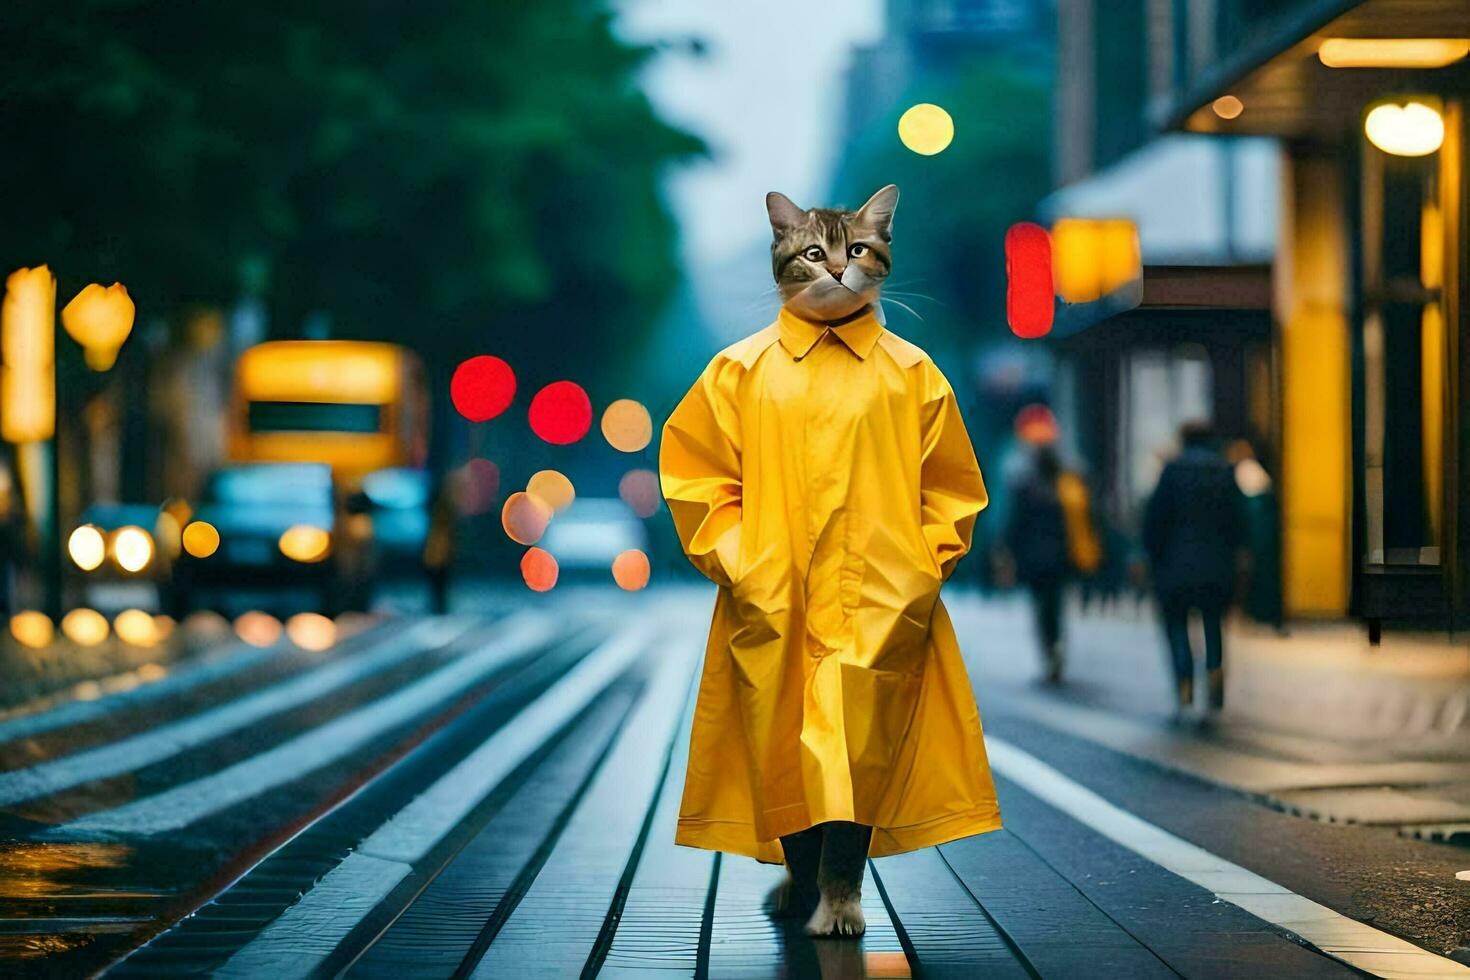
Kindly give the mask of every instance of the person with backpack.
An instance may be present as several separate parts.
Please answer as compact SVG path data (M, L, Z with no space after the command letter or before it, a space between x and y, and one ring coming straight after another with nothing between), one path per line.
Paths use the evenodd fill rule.
M1005 538L1017 581L1030 592L1047 682L1058 685L1062 677L1064 662L1062 620L1065 585L1077 574L1091 574L1101 563L1101 545L1091 518L1090 496L1085 482L1079 474L1064 470L1054 446L1045 442L1034 449L1030 467L1012 487L1010 515Z

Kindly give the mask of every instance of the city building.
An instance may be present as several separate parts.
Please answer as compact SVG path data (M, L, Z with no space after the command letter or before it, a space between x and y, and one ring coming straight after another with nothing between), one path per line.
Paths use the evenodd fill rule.
M1042 208L1047 219L1104 207L1137 221L1144 265L1141 305L1111 318L1063 310L1058 347L1072 371L1099 373L1085 351L1113 331L1103 362L1130 362L1120 347L1153 357L1154 371L1170 376L1185 409L1207 408L1224 434L1258 439L1279 487L1284 603L1292 616L1361 616L1374 636L1384 623L1455 628L1470 611L1470 405L1460 394L1461 379L1470 380L1470 322L1461 295L1467 274L1464 100L1470 86L1470 7L1461 0L1060 0L1058 5L1057 192ZM1097 466L1141 468L1136 454L1158 450L1129 443L1126 413L1116 429L1082 448ZM1214 241L1184 265L1150 238L1212 227ZM1199 206L1184 217L1156 214L1149 201L1181 194L1197 194ZM1136 508L1138 486L1112 482L1113 508ZM1269 274L1265 296L1259 283L1229 288L1230 277L1249 277L1252 264ZM1190 282L1186 302L1169 301L1170 280ZM1123 381L1114 377L1111 398L1128 400ZM1172 422L1170 406L1144 406Z

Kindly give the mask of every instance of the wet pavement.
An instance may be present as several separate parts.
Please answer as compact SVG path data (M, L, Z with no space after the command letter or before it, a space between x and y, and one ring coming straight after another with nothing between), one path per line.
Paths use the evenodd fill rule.
M1021 610L958 595L952 604L980 698L1007 828L994 834L871 862L864 897L870 930L861 940L811 941L763 907L780 869L672 845L693 691L710 602L708 591L674 589L628 597L576 592L445 617L405 616L357 623L326 651L220 642L170 655L164 673L102 691L71 678L0 714L0 966L7 975L442 976L682 975L695 977L1004 976L1470 976L1470 886L1454 879L1470 850L1405 838L1392 827L1346 827L1284 813L1259 794L1194 771L1203 744L1248 777L1265 750L1192 728L1172 728L1145 709L1097 718L1097 700L1037 690L1026 678L1032 656ZM1078 692L1090 690L1080 663Z

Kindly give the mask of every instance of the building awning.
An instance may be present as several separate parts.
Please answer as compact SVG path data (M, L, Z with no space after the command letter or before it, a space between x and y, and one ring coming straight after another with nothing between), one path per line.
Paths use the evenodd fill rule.
M1262 135L1334 142L1357 125L1365 104L1406 87L1432 92L1444 87L1463 89L1469 71L1465 62L1439 69L1373 68L1334 69L1324 66L1317 53L1328 38L1470 38L1470 3L1465 0L1317 0L1295 6L1263 33L1201 73L1167 112L1166 128L1201 133ZM1234 119L1223 119L1211 108L1215 100L1228 94L1239 99L1244 109Z
M1098 302L1063 307L1059 312L1050 339L1073 349L1187 342L1233 342L1268 339L1271 331L1271 272L1268 264L1229 266L1144 266L1141 288L1130 297L1106 297Z
M1038 214L1047 224L1061 218L1127 218L1137 224L1142 262L1155 265L1222 265L1266 262L1272 258L1277 238L1280 178L1279 150L1275 141L1255 138L1225 140L1173 133L1153 140L1096 174L1054 192L1040 203Z

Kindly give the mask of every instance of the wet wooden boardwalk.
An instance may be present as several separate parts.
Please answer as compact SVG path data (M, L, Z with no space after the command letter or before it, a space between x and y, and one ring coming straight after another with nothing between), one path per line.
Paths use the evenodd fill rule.
M1064 884L1037 859L1010 896L991 895L1003 918L1025 919L1025 947L975 895L996 890L983 880L990 856L1014 850L1005 832L937 849L870 862L864 896L869 932L859 940L814 941L766 912L765 899L782 870L746 859L676 847L673 839L700 648L701 623L688 630L665 630L635 624L590 647L570 669L430 787L361 840L329 839L342 811L289 842L191 916L114 966L111 975L434 977L674 976L740 978L819 976L1035 976L1034 956L1072 964L1044 919L1060 927L1078 903L1060 900L1050 912L1027 897L1042 874ZM1136 976L1171 975L1150 953L1117 929L1112 955ZM324 872L323 847L341 855Z
M28 865L15 888L0 894L0 968L13 975L293 977L822 977L1148 977L1248 975L1269 965L1279 976L1345 976L1349 968L1109 840L1002 778L1007 830L869 863L864 897L869 929L860 940L813 940L767 914L763 903L782 871L750 860L676 847L673 838L707 607L649 603L640 616L516 613L502 619L455 617L383 623L313 659L287 649L267 672L258 654L223 688L213 660L194 678L186 664L151 693L84 710L0 720L0 800Z

